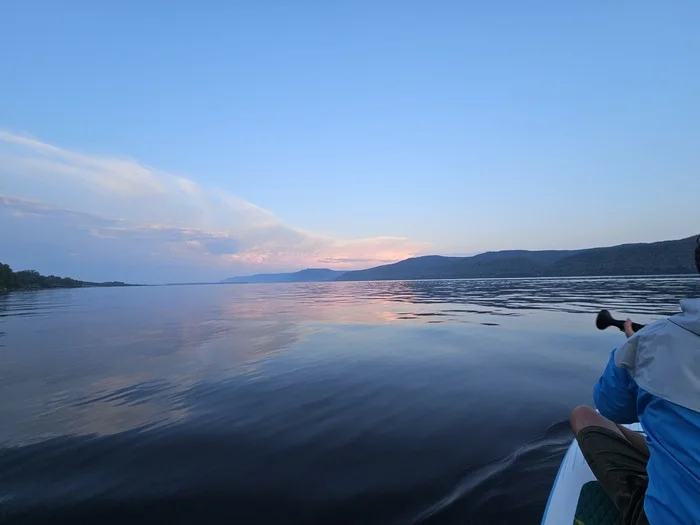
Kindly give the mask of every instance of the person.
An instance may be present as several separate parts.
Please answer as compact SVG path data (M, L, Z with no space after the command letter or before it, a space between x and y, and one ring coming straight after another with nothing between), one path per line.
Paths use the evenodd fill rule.
M700 298L681 300L681 313L648 325L634 334L631 320L625 321L626 344L612 351L606 367L594 388L593 397L596 409L585 406L575 407L570 416L570 423L582 452L598 481L620 511L623 525L677 525L700 524ZM700 273L700 236L696 239L695 264ZM640 422L644 432L636 432L620 425Z

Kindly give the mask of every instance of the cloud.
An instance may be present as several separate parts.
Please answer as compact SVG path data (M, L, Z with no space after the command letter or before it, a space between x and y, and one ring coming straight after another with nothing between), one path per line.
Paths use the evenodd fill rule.
M244 272L291 270L321 264L341 270L395 261L421 253L427 248L428 244L395 237L379 237L348 240L319 235L285 224L271 212L220 188L203 187L193 179L147 167L131 159L78 153L26 136L0 130L0 212L5 223L14 222L25 238L14 238L16 251L29 250L28 246L51 242L53 246L62 246L69 253L101 260L104 265L108 253L112 261L110 278L117 278L126 261L152 267L177 266L179 279L190 275L204 275L219 278ZM47 239L44 230L51 231L52 239ZM21 260L22 253L15 253L16 259Z
M6 196L0 195L0 207L7 208L14 217L32 217L49 218L55 221L57 220L62 221L67 224L86 224L106 226L119 224L125 220L118 218L105 218L97 215L55 207L47 203L39 201Z
M0 130L0 142L4 143L10 157L14 159L14 166L21 171L20 175L41 177L45 175L70 179L98 186L123 196L145 195L163 193L167 190L164 182L157 172L128 159L91 156L73 152L27 137Z
M109 226L102 228L94 228L90 230L90 234L96 237L137 241L143 241L151 243L170 243L181 244L204 249L208 253L215 255L236 254L239 250L239 242L224 232L212 233L190 228L181 228L162 225L146 225L142 226L130 227Z
M391 262L389 261L379 261L378 259L370 258L365 258L357 257L359 258L345 257L328 257L320 260L319 262L330 264L350 264L363 263L386 262Z

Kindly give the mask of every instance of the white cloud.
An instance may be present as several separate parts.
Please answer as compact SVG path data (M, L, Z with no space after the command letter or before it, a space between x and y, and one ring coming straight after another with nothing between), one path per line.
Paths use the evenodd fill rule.
M118 224L124 222L124 218L106 218L98 215L66 209L60 208L41 201L0 195L0 207L11 209L14 216L23 216L42 217L65 221L69 224L85 224L106 226Z
M18 170L18 176L63 178L99 187L123 196L148 195L166 192L165 182L157 172L128 159L92 156L73 152L48 144L32 138L0 130L0 140L9 151L8 157L14 159L14 168Z
M223 190L202 187L192 179L149 168L132 160L73 152L26 136L0 130L0 195L0 211L5 210L7 219L52 221L53 236L58 224L74 240L76 232L82 232L80 253L104 250L107 246L136 260L156 265L165 260L171 263L175 260L189 268L210 271L211 275L226 276L233 273L300 268L320 265L338 268L364 267L398 260L421 253L428 245L403 238L381 237L350 240L336 239L300 230L283 223L273 213ZM34 228L32 241L41 242L41 228Z

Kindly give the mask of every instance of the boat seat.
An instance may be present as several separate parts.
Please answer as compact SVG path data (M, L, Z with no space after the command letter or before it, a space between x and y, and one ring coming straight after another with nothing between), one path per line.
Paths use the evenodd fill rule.
M612 501L604 491L597 481L590 481L582 486L579 497L574 520L574 525L620 525L622 522L620 513Z

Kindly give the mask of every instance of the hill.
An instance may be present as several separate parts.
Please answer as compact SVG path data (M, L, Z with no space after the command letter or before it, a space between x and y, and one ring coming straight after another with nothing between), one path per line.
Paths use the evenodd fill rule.
M438 279L492 277L524 277L542 274L545 268L568 256L578 252L572 251L540 251L506 250L508 251L489 252L470 257L454 257L428 256L413 258L391 264L363 270L347 272L337 280L383 280L406 279Z
M53 276L54 275L45 276L36 271L32 270L19 271L15 272L9 265L0 263L0 291L15 290L38 289L65 288L96 287L129 286L125 283L121 282L106 282L100 283L81 281L70 278Z
M628 244L618 246L585 250L557 262L548 269L547 275L554 276L617 275L658 275L691 274L696 273L693 257L696 241L694 236L684 239L651 243Z
M220 281L223 283L275 283L298 282L323 282L332 281L342 276L344 272L328 269L306 269L297 272L289 273L265 274L257 274L249 276L233 277Z
M578 250L535 251L513 250L489 252L470 257L451 257L431 256L419 257L364 270L346 272L337 279L343 281L380 280L520 277L595 276L630 275L666 275L695 273L693 258L695 236L682 239L649 243L628 244L609 247Z

